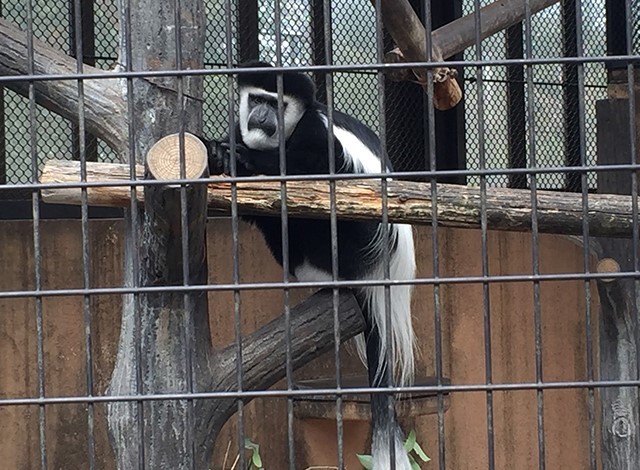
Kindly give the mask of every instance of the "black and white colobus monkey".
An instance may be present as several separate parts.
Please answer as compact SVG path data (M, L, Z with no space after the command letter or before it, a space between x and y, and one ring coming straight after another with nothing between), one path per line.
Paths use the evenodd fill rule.
M391 385L390 375L396 377L399 384L404 385L412 380L414 365L414 338L410 311L411 285L390 286L391 324L391 345L387 344L384 286L357 288L356 295L368 322L365 341L361 337L357 348L362 356L366 354L370 385L376 387ZM236 165L237 175L280 175L277 75L267 69L264 73L238 74L240 105L236 139L238 146ZM415 276L414 244L411 225L389 224L386 244L381 224L374 222L337 221L339 280L384 280L384 251L389 250L389 271L391 280L412 280ZM329 174L327 108L316 101L313 81L303 73L288 71L283 74L284 131L287 174ZM331 230L329 221L291 218L288 222L289 263L291 274L301 281L332 281ZM335 152L335 168L337 173L378 173L382 171L381 160L389 167L376 134L356 119L336 111L333 125ZM388 410L390 397L383 394L371 394L373 436L372 449L375 470L390 469L390 443L395 442L395 469L410 470L410 464L403 446L403 435L395 416L390 420ZM283 257L280 219L272 217L251 217L251 221L261 230L274 257L281 265ZM230 156L226 146L208 141L211 172L228 171ZM393 361L392 368L385 367L388 347ZM266 63L254 62L243 65L254 67L271 67Z

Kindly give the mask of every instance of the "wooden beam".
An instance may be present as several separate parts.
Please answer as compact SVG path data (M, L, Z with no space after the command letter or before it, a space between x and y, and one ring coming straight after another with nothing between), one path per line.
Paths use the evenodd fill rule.
M540 232L574 235L582 235L582 198L580 194L545 191L537 191L538 228ZM531 194L529 190L488 188L485 201L489 230L531 231ZM588 219L591 236L631 237L633 224L632 203L630 196L598 194L590 194ZM429 183L394 180L387 182L389 221L416 224L430 224L432 209ZM478 188L444 184L438 184L438 223L443 226L480 228L481 194ZM348 219L379 219L382 213L380 183L370 180L337 181L337 216ZM87 190L89 203L93 205L124 206L129 205L129 169L128 165L87 162L87 180L91 182L121 182L123 186L92 187ZM292 217L328 218L330 213L330 193L328 183L317 181L287 183L288 213ZM280 215L280 182L241 182L237 184L239 207L243 213ZM44 167L40 180L43 184L80 182L80 168L78 162L55 160L48 160ZM231 207L231 184L223 177L211 179L208 187L209 210L228 214ZM51 203L80 204L80 188L53 188L42 189L43 200ZM139 176L143 174L143 167L138 167Z
M291 331L296 333L291 336L291 348L292 368L295 370L334 348L333 323L333 293L330 288L318 292L290 310ZM285 318L284 314L242 339L243 390L265 390L284 377L286 372ZM343 289L339 291L338 308L338 320L341 341L345 341L364 331L365 321L357 301L350 290ZM234 343L223 349L216 355L216 374L213 375L209 390L231 391L238 389L237 380L237 349ZM218 410L209 422L209 436L215 436L229 417L233 415L237 409L235 400L219 400Z
M382 20L398 46L398 50L385 58L389 61L394 62L404 61L411 62L427 61L427 41L425 29L407 0L380 0ZM498 0L480 10L480 37L483 39L520 22L526 18L526 4L529 3L531 15L558 2L560 0L512 0L508 2ZM474 45L476 41L476 16L475 11L433 31L431 39L433 61L442 61ZM455 79L455 75L448 68L436 69L433 76L434 84L434 105L441 110L449 109L457 104L462 97L462 93ZM413 75L395 71L393 77L409 80L416 80L421 84L427 83L426 71L414 68ZM370 0L376 6L376 0Z
M386 58L401 61L427 61L427 54L426 31L417 15L408 0L380 0L381 16L386 28L397 45L399 50L395 55L388 56ZM455 74L446 68L439 68L435 72L432 79L434 83L434 105L437 109L446 110L456 106L462 98L462 91L455 78ZM412 78L422 84L426 91L428 78L427 71L423 69L414 69ZM434 46L431 60L442 61L443 57L439 49ZM371 0L375 7L377 0Z

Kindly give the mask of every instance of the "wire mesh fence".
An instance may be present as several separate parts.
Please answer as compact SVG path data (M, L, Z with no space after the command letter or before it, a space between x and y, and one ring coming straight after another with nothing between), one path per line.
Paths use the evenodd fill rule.
M528 153L526 142L517 142L518 136L509 137L509 118L526 122L526 109L522 106L509 110L509 95L520 89L521 94L533 93L536 106L531 120L535 120L538 134L545 137L536 151L546 166L563 167L566 163L563 158L568 140L579 119L576 101L564 96L570 90L576 91L575 67L558 64L542 64L533 68L533 87L530 91L521 80L509 80L506 66L483 67L484 88L487 95L487 119L483 124L486 134L487 168L510 168L509 148L518 147ZM343 1L332 5L331 32L333 47L333 62L337 65L376 63L375 17L361 14L365 2ZM311 2L283 2L282 9L282 65L312 65L314 58L314 47L322 49L323 28L311 24ZM352 71L333 75L333 91L336 108L356 117L379 132L379 114L376 97L376 73ZM23 158L28 152L26 100L10 91L6 91L6 152L7 178L10 183L27 182L30 177L29 163ZM558 3L532 18L531 58L561 58L565 49L575 43L575 21L570 18L563 23L562 9ZM71 6L67 0L34 5L34 33L36 37L65 52L72 52ZM99 1L93 4L94 18L95 63L99 68L108 69L117 66L118 18L116 2ZM596 57L606 55L605 0L582 2L583 27L581 32L583 55ZM72 130L68 123L43 110L39 115L40 156L71 156ZM466 67L462 77L467 91L465 98L465 158L469 169L479 169L478 153L477 86L473 70ZM228 108L225 78L207 77L205 87L205 129L209 135L224 135L227 125L225 115ZM389 153L394 156L396 165L402 168L413 168L424 159L424 146L421 138L405 126L399 126L388 137ZM226 28L223 2L206 3L210 19L207 28L206 66L219 67L226 64L224 48L218 46L226 42ZM585 124L589 130L595 129L595 102L606 97L606 69L599 64L592 63L584 65ZM274 8L273 2L260 2L257 10L260 59L276 62ZM397 93L387 105L385 112L415 115L423 114L424 103L409 93ZM498 60L507 56L507 32L500 32L482 42L482 57L486 60ZM540 180L544 188L579 191L579 187L562 174L548 175ZM25 14L21 2L5 2L3 16L19 25L25 25ZM586 132L586 162L595 163L595 132ZM234 51L233 61L238 61L238 12L234 11L231 25ZM101 142L98 155L101 161L114 161L116 156ZM489 185L509 186L508 177L502 175L489 178ZM465 1L461 3L463 14L473 12L474 1ZM477 55L472 46L463 53L466 60ZM524 31L511 40L524 44ZM590 189L595 189L597 180L592 175L589 180ZM634 28L632 40L636 48L638 33ZM632 6L633 19L638 15L636 4ZM478 184L478 179L470 178L469 184ZM394 149L398 142L402 142L402 149ZM616 35L622 37L624 32L617 30Z
M198 29L198 2L86 1L36 3L2 2L2 18L30 32L39 40L72 57L89 37L83 60L119 78L112 104L126 118L120 125L126 144L108 146L102 139L91 157L85 126L97 119L87 101L103 77L84 78L70 69L45 80L82 82L71 122L35 103L36 98L60 108L30 68L0 79L4 97L4 164L7 176L0 199L30 198L28 225L2 221L0 259L0 306L8 319L0 323L0 349L9 354L7 379L0 380L0 413L17 431L0 448L9 468L351 468L372 466L371 453L383 446L369 427L376 398L396 392L403 440L376 468L410 468L396 453L406 452L419 468L634 468L640 460L640 444L635 432L640 374L637 298L639 268L637 198L637 185L634 63L638 61L640 8L633 2L590 0L560 2L465 49L455 63L465 99L452 113L433 111L433 100L416 84L392 82L381 68L382 54L394 46L389 34L376 31L384 19L367 0L204 2L206 21L203 66L189 62L193 50L183 49ZM156 124L183 133L177 152L184 154L201 106L203 134L217 140L233 134L240 102L236 65L252 57L312 76L319 100L363 122L379 135L397 173L375 167L365 179L376 185L374 229L380 247L374 271L344 276L341 267L354 257L366 264L371 245L360 251L345 243L335 189L355 178L332 169L317 176L279 170L250 178L264 191L278 192L270 204L279 236L265 240L257 229L239 223L243 209L241 159L231 165L224 216L210 219L205 233L206 197L184 162L178 177L152 180L132 164L100 170L90 160L112 163L151 152ZM356 317L368 308L366 289L377 288L389 323L400 290L414 285L413 318L419 349L415 384L376 386L343 336L373 330L370 316L359 325ZM143 36L150 51L156 38L180 55L167 77L139 70L131 47ZM324 224L318 223L307 241L299 241L309 214L281 202L319 191L319 181L329 181ZM430 12L444 24L492 2L464 0L447 11L448 2L412 2L419 15ZM115 198L126 210L123 221L89 221L89 207L118 186L126 189ZM40 199L53 197L82 206L80 221L46 221L40 216ZM397 229L407 213L394 212L397 201L430 201L413 212L414 232ZM418 275L401 277L394 252L410 244ZM79 160L78 167L62 166L56 180L43 180L43 165L54 160ZM327 112L328 139L346 139L335 115ZM304 247L311 256L328 252L322 272L293 247ZM467 180L455 190L433 184L440 176ZM140 63L162 65L174 60L159 54ZM26 43L27 62L45 46ZM282 74L273 95L283 102L285 78ZM391 423L396 417L391 400L382 411ZM611 19L623 16L624 30L611 30ZM277 144L283 160L289 145L283 136ZM81 5L92 21L77 25ZM144 15L159 15L147 21L160 29L145 30ZM285 123L286 109L281 104L277 124ZM162 102L168 82L173 103ZM366 196L351 205L364 212ZM619 193L621 197L599 198L595 193ZM526 191L491 192L494 187ZM174 194L161 192L175 182ZM144 207L134 201L144 193Z

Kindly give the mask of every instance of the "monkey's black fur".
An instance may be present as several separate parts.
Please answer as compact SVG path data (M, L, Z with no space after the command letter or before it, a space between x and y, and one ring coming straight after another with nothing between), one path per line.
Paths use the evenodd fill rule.
M283 173L291 175L329 174L329 133L327 123L327 108L316 101L314 83L303 73L286 71L282 75L283 95L303 105L304 111L285 143L286 167ZM306 265L327 273L332 273L331 226L328 220L288 218L288 260L291 274L295 276L297 268ZM379 257L371 256L371 243L380 237L379 223L366 221L341 221L337 221L338 261L338 278L345 280L363 280L381 261ZM228 137L220 142L203 140L208 148L210 173L229 173L231 168L230 159L236 157L236 176L265 175L281 175L279 148L262 149L248 148L239 125L235 133L236 153L232 156ZM371 398L374 439L386 459L378 457L376 470L386 467L391 453L395 453L396 469L403 470L410 468L405 456L397 456L403 447L392 444L402 437L394 413L389 413L392 397L385 394L372 394ZM376 387L392 385L391 372L386 359L381 353L382 337L369 309L363 289L356 289L356 295L367 320L366 351L370 385ZM378 158L382 155L381 145L375 133L357 120L341 112L333 111L334 126L347 130ZM256 225L263 234L270 250L277 261L283 263L282 225L280 217L251 216L243 218ZM277 93L277 74L270 71L256 73L238 74L239 89L260 89L273 95ZM363 172L362 168L355 168L354 157L348 158L339 139L334 137L335 173L350 173ZM261 62L251 62L242 67L271 67ZM396 248L396 242L390 241L387 248L391 254ZM394 451L389 450L390 442Z

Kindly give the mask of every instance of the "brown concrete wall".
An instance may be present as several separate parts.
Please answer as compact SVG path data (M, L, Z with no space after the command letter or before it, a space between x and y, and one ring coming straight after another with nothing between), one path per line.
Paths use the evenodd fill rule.
M586 379L585 283L581 281L557 281L540 283L544 380L552 381ZM493 382L529 382L535 380L533 288L532 282L489 284ZM485 383L482 284L451 284L440 287L444 375L456 383ZM42 299L44 342L44 380L46 396L86 395L85 342L82 297L50 297ZM33 397L38 395L36 300L32 299L0 299L0 397ZM588 468L587 391L578 390L544 391L544 419L547 468ZM496 469L538 468L536 404L535 391L494 392L494 414ZM486 394L478 392L453 394L445 418L446 467L454 470L487 468ZM87 406L67 405L46 406L44 411L48 469L87 469L88 442ZM42 287L46 289L82 287L81 229L78 221L51 221L42 223ZM39 469L39 407L0 407L0 459L2 469ZM259 399L245 407L245 433L260 445L267 469L287 468L287 402L283 399ZM31 222L0 222L0 291L32 289L35 284ZM104 393L114 361L119 328L120 296L91 296L92 346L96 395ZM93 221L90 226L91 285L95 287L121 286L121 223L113 221ZM438 231L440 276L481 275L480 233L476 231L444 229ZM526 234L489 233L489 270L492 275L532 274L531 236ZM280 280L282 272L269 255L259 234L248 226L241 225L240 269L242 282ZM435 375L433 287L421 286L415 290L414 319L421 349L420 373ZM583 272L582 249L561 237L540 236L540 272L547 273ZM242 331L249 332L281 312L283 297L279 290L246 291L241 294ZM231 282L232 254L228 220L212 220L209 227L210 282ZM234 340L234 322L232 293L210 293L211 324L216 346ZM420 444L436 462L438 458L437 415L430 414L405 423L416 430ZM94 407L97 468L114 469L107 437L103 404ZM422 228L417 233L419 276L432 276L433 270L430 229ZM221 470L227 446L231 443L226 469L233 463L236 431L234 417L219 438L213 468ZM296 373L296 379L329 376L334 372L330 356ZM357 360L345 359L345 372L362 372ZM292 290L292 302L302 299L309 292ZM321 442L313 442L317 455L328 455ZM300 451L312 444L297 443ZM592 308L594 326L598 309ZM303 434L293 431L298 441ZM310 462L318 466L331 462ZM303 469L304 455L298 458ZM426 468L437 468L435 461Z

